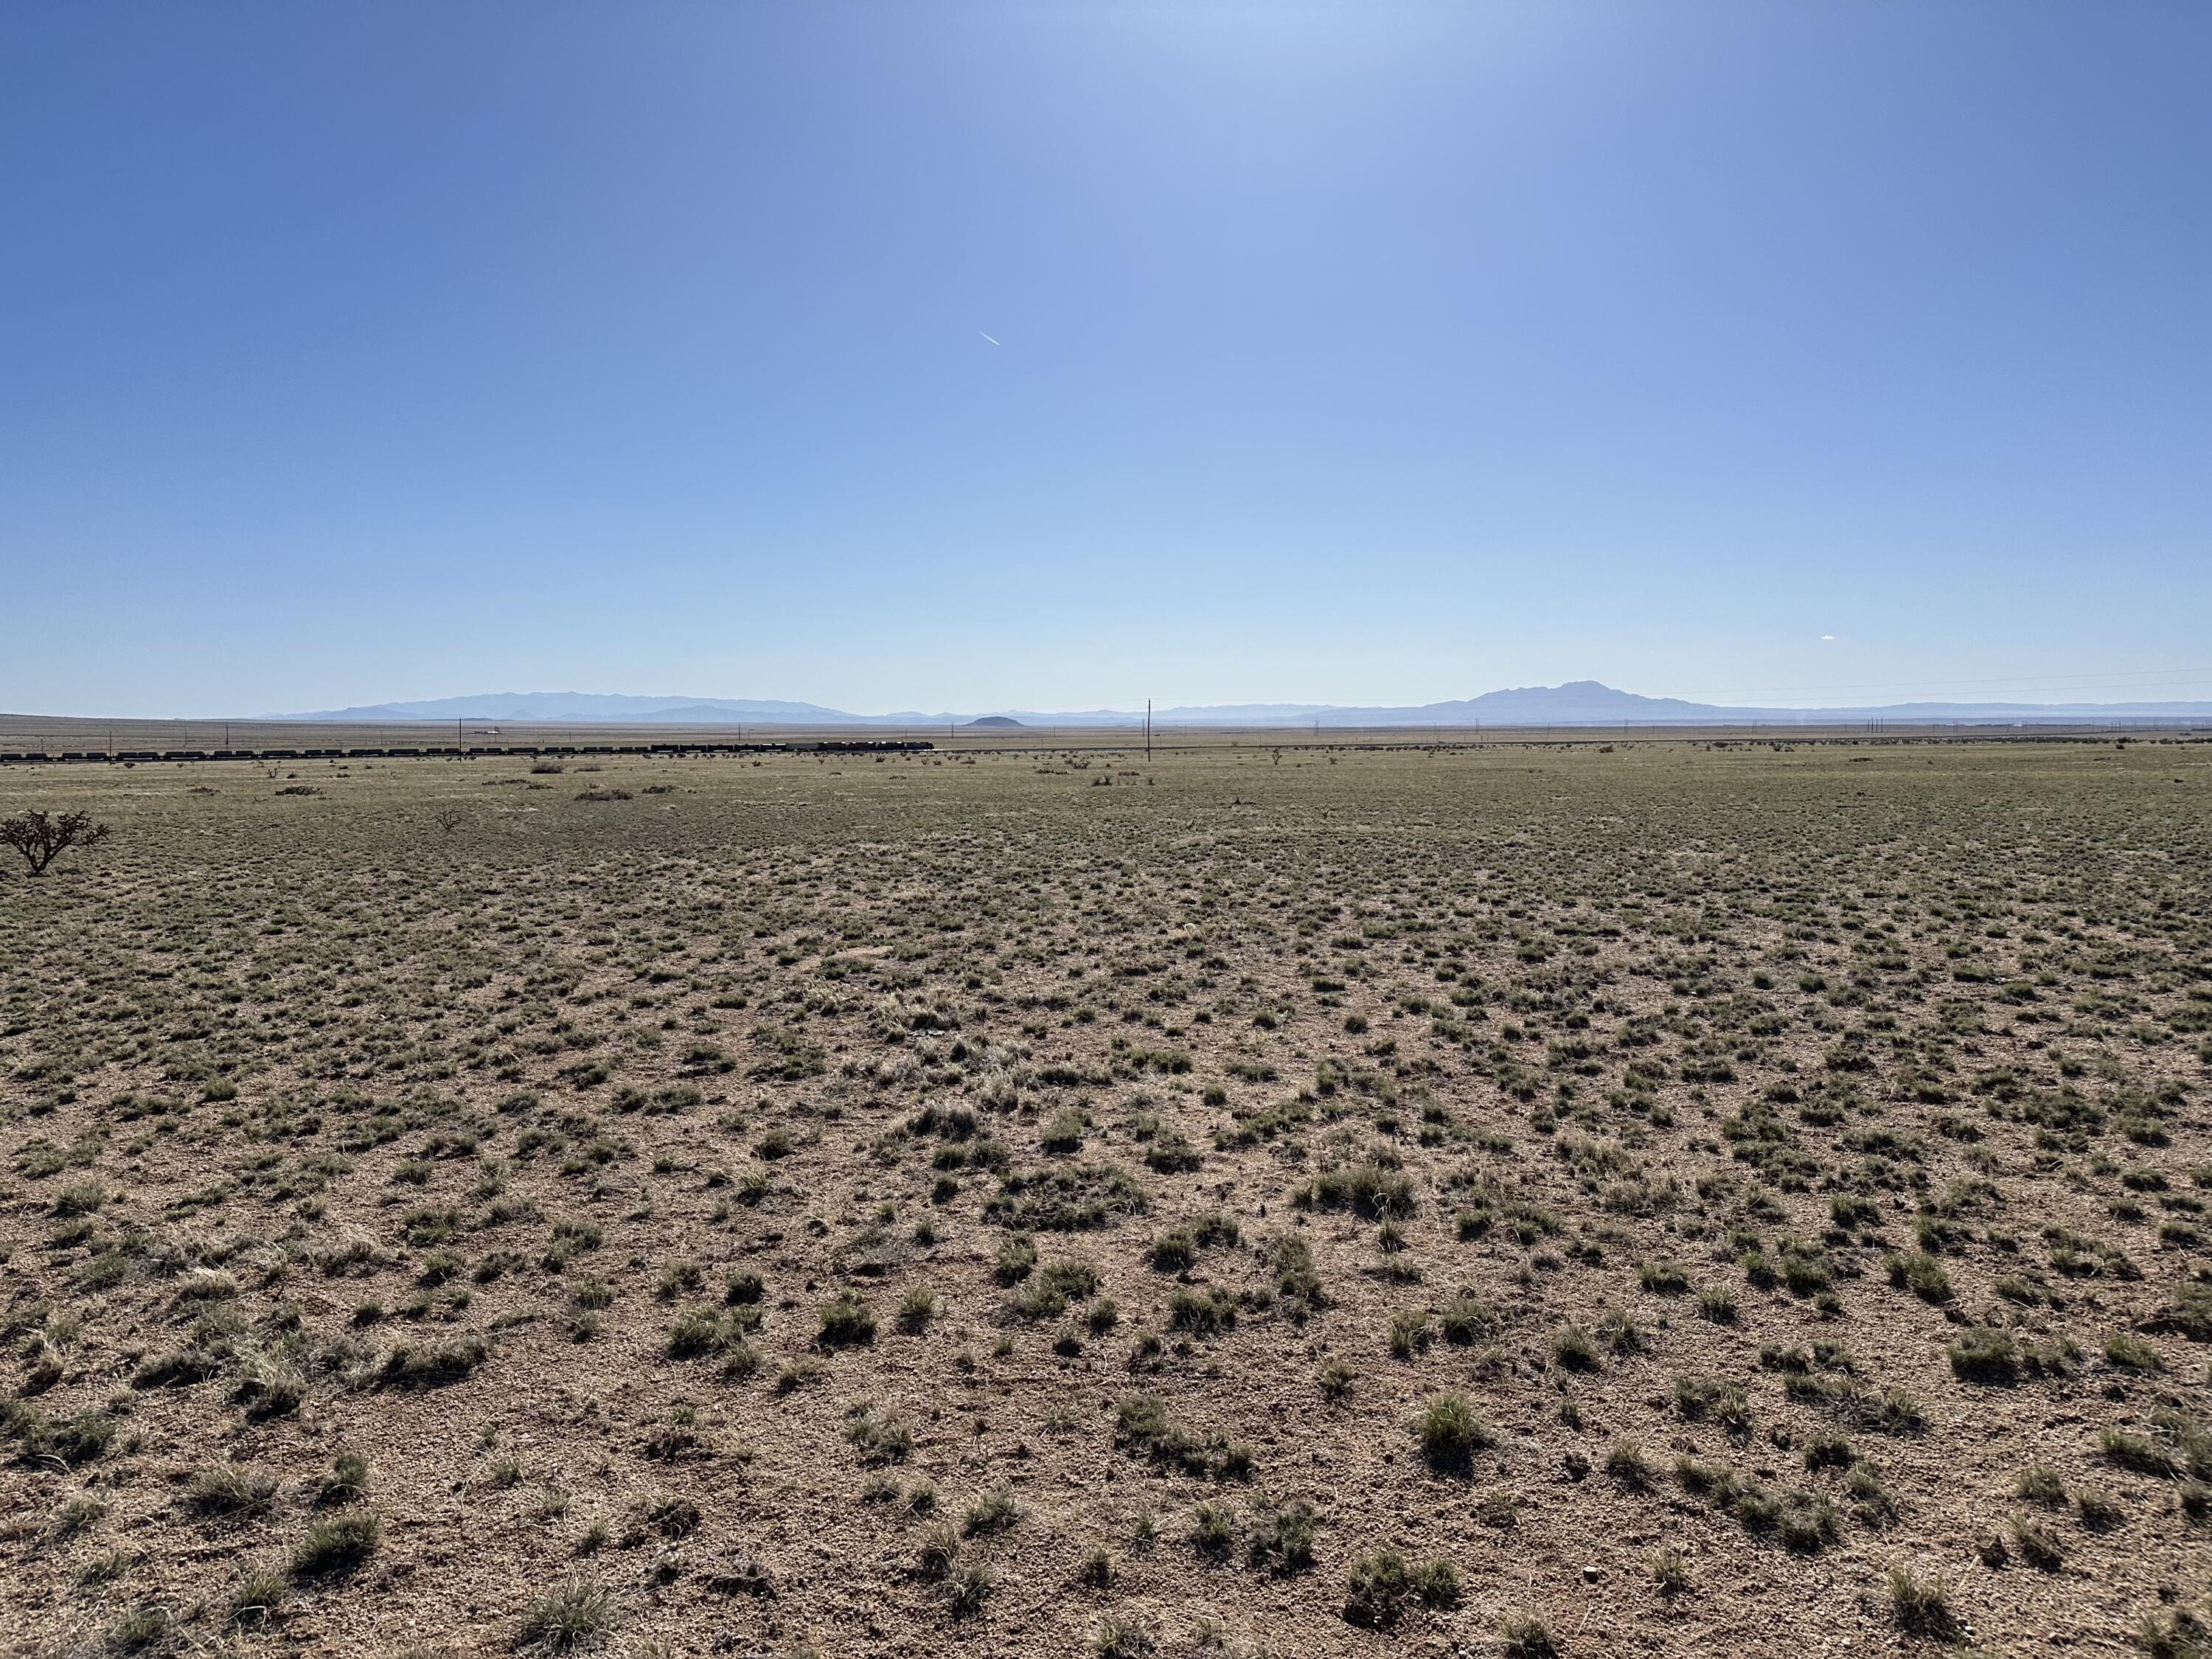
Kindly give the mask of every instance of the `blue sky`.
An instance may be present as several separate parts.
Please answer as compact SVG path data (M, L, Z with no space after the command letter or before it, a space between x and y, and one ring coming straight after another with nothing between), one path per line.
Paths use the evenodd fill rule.
M791 697L861 710L1268 701L1410 703L1587 676L1648 693L1791 704L1945 697L2212 696L2212 9L2198 3L1042 4L107 4L22 0L0 19L0 708L49 712L235 714L513 688Z

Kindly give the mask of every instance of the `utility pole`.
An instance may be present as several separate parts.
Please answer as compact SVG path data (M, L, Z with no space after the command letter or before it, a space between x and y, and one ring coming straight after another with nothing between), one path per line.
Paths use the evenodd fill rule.
M1152 700L1147 697L1146 717L1146 753L1148 764L1152 759Z

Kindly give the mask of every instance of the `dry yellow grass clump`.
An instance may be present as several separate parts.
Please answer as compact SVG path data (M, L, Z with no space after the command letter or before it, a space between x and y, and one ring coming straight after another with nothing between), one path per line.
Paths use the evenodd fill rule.
M0 883L0 1645L21 1653L1446 1654L2203 1651L2212 1540L2212 771L2201 744L1674 744L1365 752L1284 750L570 763L394 761L14 769L0 775L0 811L87 810L111 836Z

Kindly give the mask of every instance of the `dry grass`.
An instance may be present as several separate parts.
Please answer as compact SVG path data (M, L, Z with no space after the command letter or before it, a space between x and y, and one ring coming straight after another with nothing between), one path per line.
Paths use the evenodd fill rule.
M493 760L0 772L0 811L88 809L113 837L0 888L0 1318L11 1360L0 1425L0 1648L27 1653L172 1650L963 1653L1809 1652L1844 1632L1865 1652L1966 1639L1990 1652L2194 1641L2212 1552L2209 1058L2212 1047L2212 770L2189 744L1790 745L1307 755L592 762L588 787Z

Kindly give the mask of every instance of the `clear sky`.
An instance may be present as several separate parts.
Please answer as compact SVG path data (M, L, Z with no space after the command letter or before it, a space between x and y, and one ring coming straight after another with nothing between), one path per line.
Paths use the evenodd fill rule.
M0 708L51 713L239 714L507 689L799 698L860 711L1260 701L1412 703L1585 676L1650 694L1782 703L2212 694L2212 5L2015 0L1454 4L455 3L170 4L14 0L0 32Z

